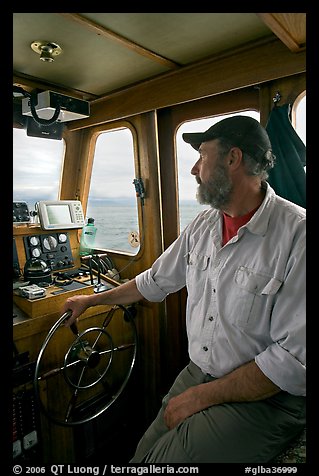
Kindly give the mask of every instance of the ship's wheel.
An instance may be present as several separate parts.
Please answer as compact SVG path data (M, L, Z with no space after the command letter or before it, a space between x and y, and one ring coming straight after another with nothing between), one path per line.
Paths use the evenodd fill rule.
M39 352L35 367L34 386L36 399L41 409L51 421L64 426L72 426L85 423L99 416L109 408L121 395L129 380L135 363L137 347L137 334L134 320L136 308L117 305L111 308L106 314L102 314L102 326L96 326L79 331L75 323L71 325L71 330L64 325L66 319L70 316L69 312L65 313L52 327L46 337ZM66 342L67 349L62 349ZM64 353L64 357L58 357Z

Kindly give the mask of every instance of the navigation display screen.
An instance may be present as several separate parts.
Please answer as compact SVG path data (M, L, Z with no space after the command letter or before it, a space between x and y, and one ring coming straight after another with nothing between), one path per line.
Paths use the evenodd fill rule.
M64 205L47 205L47 211L49 224L71 224L72 220L69 207L70 206L62 204Z

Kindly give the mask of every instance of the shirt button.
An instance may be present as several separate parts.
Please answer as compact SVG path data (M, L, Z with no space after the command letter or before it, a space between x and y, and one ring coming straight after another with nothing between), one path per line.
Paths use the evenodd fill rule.
M213 288L213 293L216 293L216 290L217 289Z
M203 349L205 352L208 351L208 347L204 346Z
M214 320L214 316L210 316L209 319L209 321L213 321Z

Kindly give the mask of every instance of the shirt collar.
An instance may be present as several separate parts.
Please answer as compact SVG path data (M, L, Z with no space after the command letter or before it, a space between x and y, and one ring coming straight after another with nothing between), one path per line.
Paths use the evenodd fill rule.
M274 201L276 196L275 192L270 185L266 182L262 182L262 186L266 191L264 199L260 206L249 222L245 226L251 233L263 236L267 231L271 214L274 206Z

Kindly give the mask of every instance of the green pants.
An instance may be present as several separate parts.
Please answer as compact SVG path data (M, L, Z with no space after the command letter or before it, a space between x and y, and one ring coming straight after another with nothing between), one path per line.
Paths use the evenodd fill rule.
M189 387L213 380L213 378L203 373L194 363L190 362L179 374L168 393L163 399L161 408L157 416L140 441L135 454L130 462L135 463L268 463L283 450L287 445L304 427L306 422L305 413L305 397L291 395L283 391L270 398L255 402L228 403L212 406L189 417L171 430L166 427L163 417L163 412L169 399L173 396L181 393Z

